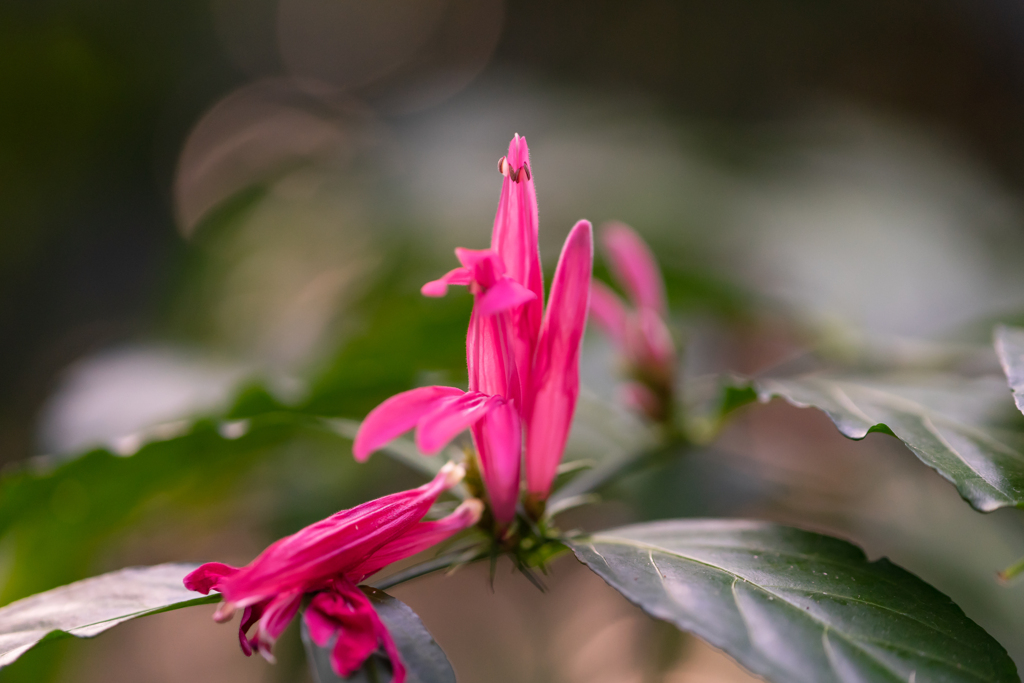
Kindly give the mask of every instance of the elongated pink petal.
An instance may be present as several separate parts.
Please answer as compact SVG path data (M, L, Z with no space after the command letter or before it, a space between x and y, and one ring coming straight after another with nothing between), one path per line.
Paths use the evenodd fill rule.
M488 412L485 417L475 424L471 430L480 459L483 479L489 496L493 514L499 523L506 524L514 520L519 491L520 472L522 453L522 423L513 403L503 401L500 405Z
M376 551L369 559L350 572L353 581L357 583L374 574L388 565L419 553L447 539L456 533L472 526L479 521L484 507L482 501L474 498L465 501L449 515L439 520L419 523L404 534Z
M659 267L646 243L629 227L621 223L611 223L602 230L602 241L609 259L609 264L619 281L639 308L649 308L662 315L667 315L664 286Z
M471 314L467 337L467 362L469 389L491 395L501 396L518 401L521 395L519 380L515 362L511 336L512 320L510 312L502 312L491 315L481 315L476 306Z
M360 426L353 444L353 453L357 461L364 462L370 454L417 425L421 418L435 409L440 401L456 396L462 395L462 391L454 387L430 386L415 389L398 394L388 399L371 411Z
M283 593L277 596L268 604L259 620L257 635L258 650L269 661L273 662L272 651L273 645L294 617L301 603L303 591L298 590L288 593Z
M421 287L421 294L430 297L441 297L445 296L449 285L468 285L472 281L470 268L460 267L450 271L440 278L425 284Z
M589 302L593 255L592 227L588 221L580 221L574 226L565 243L555 274L535 355L532 380L534 393L527 426L527 444L526 455L528 491L543 501L548 495L566 443L579 391L579 357Z
M227 602L246 607L279 594L299 590L313 590L332 578L353 570L379 548L403 534L420 521L440 494L460 481L464 473L461 467L448 463L432 481L416 489L393 494L332 515L272 544L252 562L221 582L219 587Z
M593 280L591 284L590 301L590 312L592 319L611 339L616 346L622 348L624 344L627 310L623 301L615 292L598 280Z
M270 601L269 600L245 608L240 622L238 635L239 635L240 646L246 657L251 656L254 650L258 648L258 637L255 635L251 638L247 635L252 626L258 623L262 617L265 608Z
M479 298L476 303L476 310L480 315L487 316L512 309L536 298L535 294L510 278L501 278L483 294Z
M434 454L439 451L461 432L467 429L495 405L496 397L490 397L479 392L470 392L460 396L451 398L439 403L436 409L421 419L416 433L416 444L424 454Z
M523 390L527 390L532 359L542 320L544 290L538 241L538 214L536 194L526 139L517 135L510 141L506 158L511 172L504 178L492 234L491 248L500 255L504 263L507 275L534 293L536 297L513 312L513 348ZM514 180L511 171L517 174Z

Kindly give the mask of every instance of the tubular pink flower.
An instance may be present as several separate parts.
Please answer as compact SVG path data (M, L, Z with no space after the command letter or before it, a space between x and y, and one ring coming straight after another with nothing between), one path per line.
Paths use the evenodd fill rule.
M481 472L495 518L501 526L513 521L520 488L524 425L528 488L534 501L543 501L547 497L566 442L579 390L578 363L589 298L593 255L592 227L583 220L570 232L557 269L546 314L543 302L543 279L539 256L537 203L526 140L516 135L498 165L504 179L489 250L455 249L461 266L420 288L425 296L444 296L450 285L467 285L475 298L467 334L468 393L433 386L394 396L370 413L358 433L353 449L358 460L414 426L421 451L435 452L468 425L480 458ZM606 298L609 322L625 340L625 321L615 322L615 299Z
M524 395L530 395L529 375L542 320L544 291L538 239L539 221L535 187L526 139L516 134L510 142L507 155L499 160L498 168L504 177L501 194L492 232L491 249L501 256L507 268L508 276L535 294L536 298L512 312L513 331L512 344Z
M591 287L590 312L593 317L594 322L598 324L617 346L623 347L625 343L626 329L628 310L621 298L607 286L597 280L592 280Z
M566 443L579 391L579 356L588 309L593 256L592 226L588 221L579 221L567 237L554 277L547 308L538 340L531 379L534 392L527 424L527 440L526 457L528 493L542 501L547 498Z
M648 308L663 316L667 314L666 296L660 270L650 250L641 238L629 227L621 223L611 223L602 230L602 242L608 256L611 269L638 308Z
M633 303L632 309L606 286L596 280L592 284L591 311L597 324L607 333L626 361L630 375L635 381L626 390L629 405L656 421L671 420L674 368L676 351L672 336L665 322L667 311L664 283L652 254L641 238L629 226L615 222L602 231L602 240L611 268Z
M525 307L538 300L537 294L509 276L502 256L492 250L471 250L458 248L455 253L463 266L422 287L422 293L429 295L442 295L450 284L467 283L474 295L475 302L467 333L467 366L470 392L460 404L443 404L433 413L425 413L418 421L417 441L425 452L430 448L440 448L465 427L469 426L480 459L481 471L495 518L501 524L509 524L514 518L518 496L522 453L522 420L519 412L524 401L522 382L527 376L517 370L516 339L516 319ZM370 414L376 419L369 427L372 434L376 429L379 415ZM405 426L411 422L407 420L398 426ZM520 322L529 320L520 316Z
M185 588L206 594L213 590L219 591L225 599L213 617L219 621L228 620L237 608L245 608L238 635L246 656L256 650L270 660L273 643L295 615L304 594L355 584L390 563L414 554L478 521L482 506L478 501L465 503L447 518L434 522L420 522L441 493L458 483L465 473L459 465L447 464L430 483L416 489L396 493L335 514L274 543L244 568L236 568L220 563L207 563L184 578ZM346 631L339 634L333 661L346 652L360 652L361 643L369 637L365 631ZM373 630L373 651L386 635ZM251 638L246 634L254 625L257 632ZM360 665L368 654L354 657Z
M520 465L522 457L522 423L518 412L511 402L502 401L471 429L480 460L481 470L495 519L502 524L509 524L514 518L519 493Z

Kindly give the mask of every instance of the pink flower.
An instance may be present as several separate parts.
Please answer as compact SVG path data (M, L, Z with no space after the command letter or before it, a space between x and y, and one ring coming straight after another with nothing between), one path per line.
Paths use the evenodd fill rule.
M593 258L592 226L586 221L579 221L567 237L554 277L535 352L530 381L532 396L528 402L526 463L527 469L527 490L533 500L542 501L547 499L568 438L579 390L579 357L587 315Z
M546 313L543 304L543 278L539 259L537 205L526 140L516 135L497 165L504 178L489 251L455 250L462 266L423 286L422 294L443 297L449 285L468 285L475 298L467 336L468 392L446 387L425 387L394 396L369 413L358 434L353 451L360 461L398 435L415 427L417 444L427 454L436 452L462 429L470 428L480 460L482 473L495 518L503 525L512 521L519 495L524 425L526 432L526 481L532 501L546 500L569 432L579 387L578 369L580 345L587 315L592 258L592 230L589 222L581 221L571 230L558 265Z
M665 321L668 313L663 280L655 259L646 244L632 229L622 223L613 223L602 230L602 240L611 270L627 293L633 305L629 306L612 290L597 280L592 281L590 310L596 323L606 332L625 359L634 381L627 386L626 395L629 403L655 419L666 420L674 373L675 346Z
M480 460L481 471L495 518L500 524L508 524L514 517L519 488L522 426L516 404L522 397L512 344L512 310L535 298L534 294L507 276L502 259L493 251L457 249L456 253L462 265L439 279L423 286L422 291L427 296L442 296L452 284L467 284L476 298L467 335L468 392L449 387L425 387L401 393L385 401L368 415L356 436L353 451L357 460L364 461L372 452L415 426L417 446L426 454L435 454L461 431L470 428Z
M396 493L335 514L272 544L247 566L238 569L221 563L205 563L184 578L185 588L206 594L217 589L225 599L213 617L218 621L229 620L237 608L244 608L239 631L240 644L247 657L255 650L271 660L272 645L297 612L304 594L319 591L305 617L315 641L325 645L328 639L321 638L332 623L337 639L332 651L332 666L341 677L353 673L378 646L383 647L393 661L396 683L404 679L404 670L388 634L381 624L356 584L393 562L411 556L478 522L483 507L479 500L468 500L446 518L429 522L420 521L441 493L458 483L465 473L459 465L447 464L430 483L416 489ZM254 625L257 632L251 637L247 634Z
M492 232L491 249L500 255L507 267L508 276L532 292L536 298L513 312L514 323L513 346L524 395L530 395L529 377L533 361L534 352L542 323L544 290L539 248L539 222L536 195L526 139L516 134L510 142L507 155L498 160L498 169L504 177L501 194ZM530 406L523 406L524 412Z

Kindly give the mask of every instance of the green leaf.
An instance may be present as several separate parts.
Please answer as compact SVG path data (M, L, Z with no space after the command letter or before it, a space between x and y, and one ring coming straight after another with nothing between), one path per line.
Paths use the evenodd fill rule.
M223 492L277 446L302 434L314 434L336 439L325 427L307 417L275 413L245 422L244 434L225 434L224 423L198 421L185 434L168 439L150 441L129 457L98 449L71 461L53 463L36 459L0 478L0 537L11 544L13 565L0 590L0 602L16 599L83 578L97 550L109 539L129 525L157 497L173 500L193 498L216 500L223 499Z
M22 599L0 608L0 668L9 665L30 649L42 642L65 637L91 638L125 621L160 612L219 601L220 595L200 596L184 587L182 580L197 565L183 564L164 564L148 567L128 568L83 580Z
M364 591L393 638L407 669L407 683L456 683L455 674L446 656L428 632L417 615L406 605L381 590L364 586ZM349 681L355 683L385 683L391 680L391 668L387 657L381 654L372 655L361 669L348 678L342 678L335 674L330 663L330 645L323 647L316 645L309 636L305 621L301 618L301 634L311 668L318 683L336 683L340 681Z
M918 458L956 486L961 496L979 511L988 512L1004 506L1024 506L1024 437L999 423L1009 416L1005 384L994 376L971 379L932 375L923 377L848 378L823 375L808 375L794 378L757 380L754 385L762 402L778 395L797 407L813 407L825 412L845 436L858 440L873 432L890 434L901 440Z
M995 328L995 348L1004 371L1015 402L1019 410L1024 411L1024 328L1000 325Z
M606 531L570 543L577 557L623 595L653 617L668 621L722 649L751 671L777 683L916 682L984 681L990 683L1019 681L1015 665L1003 648L943 594L884 558L870 563L859 548L837 539L774 524L739 520L688 520L643 524Z

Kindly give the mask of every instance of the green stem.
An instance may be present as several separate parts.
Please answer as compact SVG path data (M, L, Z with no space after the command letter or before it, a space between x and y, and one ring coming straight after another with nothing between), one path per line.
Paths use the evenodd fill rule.
M467 556L467 551L460 551L446 554L433 559L413 566L377 580L370 582L371 586L380 590L385 590L415 578L437 571L450 568L454 566L474 562L489 556L488 551L481 551Z
M548 507L558 507L560 502L567 499L596 491L611 481L624 475L648 461L657 459L664 456L667 452L686 447L690 444L683 439L667 439L662 445L647 449L630 452L622 457L611 460L575 478L557 491L548 502Z
M999 578L1004 581L1009 581L1024 571L1024 558L1022 558L997 574Z

